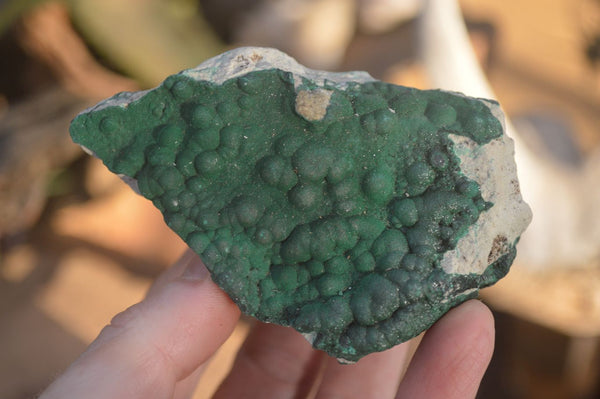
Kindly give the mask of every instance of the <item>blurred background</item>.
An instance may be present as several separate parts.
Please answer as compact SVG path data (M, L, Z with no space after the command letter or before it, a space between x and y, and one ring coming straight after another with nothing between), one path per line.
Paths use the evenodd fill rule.
M402 85L428 89L434 86L421 52L423 31L420 23L424 0L4 0L0 2L0 398L11 399L30 398L40 391L88 345L112 316L141 299L155 276L177 259L186 246L163 224L161 214L70 141L68 123L79 111L114 93L153 87L169 75L197 64L230 48L242 45L276 46L311 68L334 70L366 70L376 78ZM600 145L600 0L459 0L470 44L495 93L528 148L571 176L590 172L584 166ZM551 256L527 256L528 249L501 283L481 293L484 301L495 311L498 346L479 393L479 398L600 398L600 268L597 256L579 257L572 265ZM208 398L226 372L250 325L244 318L213 361L194 398ZM573 188L574 197L585 197L600 180L591 180L591 186ZM561 186L558 175L537 183L546 187ZM536 211L534 203L534 217L543 218L562 209ZM590 209L600 208L600 196L587 202ZM519 168L543 168L536 161ZM600 220L589 219L587 225L600 226ZM538 235L528 243L535 247Z

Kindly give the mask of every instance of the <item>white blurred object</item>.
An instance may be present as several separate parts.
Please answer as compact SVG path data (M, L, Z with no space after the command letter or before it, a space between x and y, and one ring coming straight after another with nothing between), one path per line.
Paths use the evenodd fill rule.
M247 16L241 26L236 31L235 42L242 45L274 47L290 54L301 63L315 69L334 69L340 65L346 50L354 34L356 25L356 5L355 0L270 0L264 2L255 10Z
M515 142L516 161L522 194L533 210L533 221L519 243L517 262L531 269L546 269L554 267L583 267L594 264L600 256L600 155L589 157L579 169L569 167L526 146L521 136L507 119L507 132ZM459 91L471 96L490 98L496 98L493 93L471 47L469 37L458 5L455 0L426 0L420 17L419 47L424 65L432 86L447 90Z
M421 9L424 0L357 0L358 6L358 22L359 28L362 32L370 34L380 34L391 30L400 24L417 16Z

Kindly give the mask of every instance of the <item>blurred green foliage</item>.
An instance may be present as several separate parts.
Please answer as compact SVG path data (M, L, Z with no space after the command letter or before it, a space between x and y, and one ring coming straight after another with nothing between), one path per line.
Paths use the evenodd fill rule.
M220 53L224 48L204 19L195 1L187 0L152 0L134 1L112 0L70 0L69 4L73 23L87 42L93 47L95 51L111 65L125 74L135 79L143 86L148 87L155 86L167 76L183 69L195 66L206 59Z
M151 87L156 85L169 75L194 66L224 50L224 46L204 18L196 0L141 0L135 1L113 0L66 0L61 2L67 6L73 26L97 56L101 62L115 70L136 80L143 87ZM10 0L0 7L0 35L25 12L47 0Z
M7 0L0 3L0 34L1 36L21 14L29 9L34 6L47 0Z

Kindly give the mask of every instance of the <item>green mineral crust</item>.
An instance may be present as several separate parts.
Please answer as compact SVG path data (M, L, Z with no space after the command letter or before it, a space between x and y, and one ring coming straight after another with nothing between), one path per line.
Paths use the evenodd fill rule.
M353 362L370 353L387 349L420 334L452 307L478 294L478 289L490 285L508 272L519 236L530 219L529 209L520 197L510 141L504 133L502 117L496 103L441 91L422 91L375 81L364 73L326 73L306 69L287 56L273 49L243 48L223 54L191 70L168 77L158 88L141 93L121 93L76 116L71 126L72 139L90 151L160 209L167 224L203 259L214 280L244 312L261 320L292 327L304 334L314 346L340 359Z

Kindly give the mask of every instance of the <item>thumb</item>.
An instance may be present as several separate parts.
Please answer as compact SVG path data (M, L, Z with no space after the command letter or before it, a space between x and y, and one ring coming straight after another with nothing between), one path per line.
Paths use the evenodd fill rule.
M42 394L41 398L128 398L171 397L178 381L182 380L207 361L232 332L240 313L234 303L211 281L207 270L196 255L187 252L178 263L159 277L144 300L114 317L80 358Z

